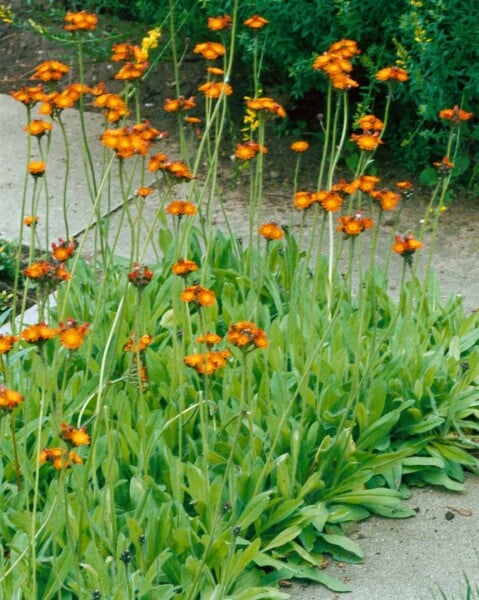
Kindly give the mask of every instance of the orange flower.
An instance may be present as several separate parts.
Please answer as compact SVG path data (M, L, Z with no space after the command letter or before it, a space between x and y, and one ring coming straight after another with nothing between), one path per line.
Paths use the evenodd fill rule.
M224 70L222 68L210 66L205 70L210 74L219 76L224 74Z
M198 87L198 90L204 94L208 98L216 99L223 95L228 96L232 94L233 90L231 86L227 83L223 82L214 82L210 81L205 83Z
M92 106L103 109L106 118L108 122L116 122L130 114L124 101L119 95L110 93L104 93L96 96Z
M31 325L25 328L20 334L20 339L28 343L41 343L53 338L57 336L58 332L58 329L55 329L48 326L43 322L35 325Z
M181 96L176 99L171 99L167 98L164 103L163 107L166 112L174 112L181 111L190 110L196 107L194 95L188 98Z
M26 277L36 280L42 284L53 288L59 281L63 281L71 278L71 275L64 268L62 264L60 264L44 260L33 263L26 267L23 272Z
M196 45L193 50L193 53L201 54L205 59L209 60L213 60L219 57L224 55L226 51L224 45L218 42L204 42Z
M60 321L59 325L60 331L59 336L61 345L69 350L75 350L81 347L84 341L84 336L88 333L89 327L89 323L85 323L82 325L78 325L74 319L68 318L66 324Z
M43 176L46 170L46 163L39 161L34 160L36 161L31 161L28 166L28 170L30 174L34 177L39 177ZM37 216L37 220L38 222L38 218Z
M197 213L197 209L195 205L190 202L183 201L179 200L173 200L166 208L166 212L172 215L181 217L185 215L193 215Z
M408 234L403 237L398 235L395 236L395 242L392 249L396 253L400 255L405 259L406 263L410 266L412 265L412 259L414 254L416 250L424 248L424 244L418 240L416 240L412 234Z
M252 29L257 30L261 29L268 24L269 24L269 21L263 17L256 14L244 21L244 25Z
M41 465L49 461L56 470L60 470L72 467L73 464L83 464L83 459L73 451L68 451L61 448L45 448L40 453L39 461Z
M286 117L286 113L283 107L277 102L273 99L269 97L261 97L259 98L247 99L246 104L249 109L256 112L263 111L281 117Z
M379 119L373 115L365 115L359 119L359 127L364 130L373 131L382 131L384 127L384 123Z
M184 359L185 364L195 369L199 374L206 375L211 375L216 371L226 365L226 360L232 354L228 349L220 351L212 351L202 354L194 354L185 356Z
M227 338L230 343L246 351L256 348L267 348L269 344L266 334L263 330L257 327L255 323L247 321L242 321L231 325L228 331Z
M163 153L157 154L150 157L148 165L148 169L151 173L161 169L165 169L169 163L167 155Z
M216 344L220 342L222 339L220 336L215 333L208 332L203 335L201 335L196 338L196 342L199 344L205 343L207 346L211 347Z
M22 395L18 392L7 388L2 384L0 384L0 409L7 410L12 410L21 403L24 399Z
M98 20L97 15L83 11L79 12L69 12L65 15L64 19L65 23L64 28L67 31L86 31L95 30Z
M347 195L351 195L355 193L359 188L359 181L358 179L348 182L342 179L340 181L333 185L332 190L341 194L342 196Z
M209 17L207 23L207 27L212 31L218 31L222 30L226 28L230 28L232 23L232 19L230 15L221 15L223 16Z
M295 208L299 210L303 210L309 208L313 204L315 200L312 192L308 191L299 191L295 193L293 201Z
M138 197L145 198L154 192L154 188L146 186L142 186L135 191L135 195Z
M66 241L61 238L58 238L58 244L51 242L51 254L54 259L59 262L64 262L73 256L76 248L76 243L74 240Z
M175 161L177 162L172 162L167 165L166 171L177 179L180 180L189 180L193 179L193 175L190 172L188 166L184 162L180 161Z
M43 120L39 119L34 119L27 124L23 129L25 131L30 135L37 137L41 137L48 133L52 130L52 124Z
M189 286L184 289L180 297L182 301L189 303L195 303L200 306L210 306L214 304L216 300L215 294L211 289L205 288L200 285L192 285L194 286Z
M283 238L285 234L281 227L274 222L269 222L260 226L259 230L259 234L268 240L278 240Z
M367 133L359 134L352 134L350 140L356 142L359 148L365 151L370 152L374 151L378 145L383 143L379 136L377 132L373 134L365 134Z
M65 74L69 72L69 67L61 62L53 60L48 60L50 61L45 61L36 67L34 73L34 74L29 78L33 80L37 79L43 81L43 82L56 81L60 80Z
M379 191L374 190L370 192L370 196L375 200L380 202L381 208L383 210L392 210L396 208L400 200L401 196L399 193L396 193L386 188Z
M129 62L124 64L120 69L113 77L113 78L117 80L128 81L139 79L142 77L148 66L148 62L145 61L141 62Z
M358 186L358 189L364 192L371 192L374 188L376 184L380 182L380 178L370 175L363 175L355 180Z
M391 81L404 82L408 80L408 76L407 72L403 69L397 66L393 66L382 69L376 73L376 79L380 81Z
M198 265L194 261L181 259L171 267L174 274L182 277L186 277L190 274L198 270Z
M187 116L184 117L184 122L187 124L200 124L202 121L202 119L197 117Z
M293 142L290 147L292 151L299 153L301 153L306 152L309 148L309 143L306 141L299 140L294 142Z
M137 343L135 334L132 334L125 344L123 348L124 352L132 352L136 353L141 352L146 350L153 340L152 335L145 334L141 336Z
M450 120L454 124L458 125L461 121L465 121L470 119L473 117L473 113L467 112L455 105L453 109L444 109L439 112L439 117L446 120Z
M43 91L41 84L37 86L29 86L23 87L16 91L11 91L10 94L16 101L22 102L25 106L32 107L38 102L44 101L47 96Z
M347 39L342 39L330 45L328 49L328 53L332 55L344 58L351 58L355 55L361 53L361 50L358 49L356 41Z
M268 153L268 149L266 147L259 144L251 140L242 144L237 144L234 157L244 161L249 160L255 157L259 153Z
M373 224L372 220L368 217L363 217L361 211L351 216L343 216L339 217L338 222L337 231L344 233L345 237L353 237L358 235L367 229L372 228Z
M136 287L140 289L146 287L153 277L154 274L153 271L149 270L146 265L141 265L135 261L132 271L127 274L128 280Z
M319 202L323 209L328 212L336 212L340 210L343 202L343 199L340 194L334 191L320 191L313 194L313 201Z
M454 167L454 163L451 162L447 156L445 156L441 161L437 162L433 162L433 165L437 167L439 174L440 175L444 176L448 174Z
M0 333L0 355L6 354L13 349L13 345L18 339L18 337L13 335Z
M61 426L60 437L64 440L70 442L75 446L90 445L90 437L86 430L86 425L78 429L68 425L65 423L61 423L60 428Z

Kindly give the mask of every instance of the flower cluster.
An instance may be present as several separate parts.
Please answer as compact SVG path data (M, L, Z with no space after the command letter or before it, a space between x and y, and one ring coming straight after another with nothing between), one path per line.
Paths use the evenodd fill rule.
M334 88L340 90L346 90L354 87L358 87L359 84L348 75L352 72L352 66L351 59L360 52L355 41L344 39L332 44L327 51L317 57L313 64L313 69L325 72L329 77Z
M32 80L39 80L45 82L58 81L65 75L69 72L69 67L63 63L59 61L53 60L48 60L43 62L35 68L34 72L30 78Z
M111 59L114 62L124 63L123 64L120 69L113 77L117 80L122 80L126 81L137 80L142 77L148 66L148 50L147 50L136 45L132 45L127 43L121 43L119 44L114 44Z
M197 212L197 207L193 203L186 201L179 200L175 200L166 206L166 213L179 217L195 215Z
M40 322L40 323L28 326L20 332L20 339L25 342L29 343L38 344L42 344L47 341L54 338L58 335L58 329L53 328L49 326L44 322Z
M473 117L473 113L467 112L455 105L452 109L444 109L439 112L439 117L445 120L449 120L453 125L459 125L463 121L469 120Z
M214 304L216 300L215 294L213 290L204 287L200 285L194 285L185 287L180 296L181 300L187 303L194 303L199 306L210 306Z
M386 210L386 211L395 209L398 205L401 198L401 194L395 192L387 188L380 190L372 190L370 193L370 197L374 200L379 202L382 210Z
M219 57L225 55L226 49L224 45L218 42L204 42L198 44L194 47L193 52L197 54L201 54L206 60L214 60Z
M381 142L380 133L383 130L384 126L383 122L373 115L365 115L359 119L359 127L363 130L361 134L352 134L350 139L356 143L361 150L368 151L374 151Z
M230 326L228 331L227 338L230 343L235 346L247 351L257 348L267 348L269 344L265 331L256 326L255 322L245 321L240 321Z
M277 103L273 98L267 97L259 97L257 98L246 98L246 104L247 108L255 112L265 113L284 118L286 116L286 112L281 104Z
M408 80L408 75L407 71L403 69L398 66L394 65L394 66L384 68L377 72L375 77L378 81L393 82L404 82Z
M130 158L136 155L146 156L152 144L158 139L164 138L167 134L161 132L152 126L146 122L115 129L106 129L101 136L102 144L116 152L117 158L124 159Z
M141 265L135 262L132 270L127 275L128 281L138 288L141 289L147 286L153 277L154 273L145 265Z
M72 450L69 451L63 448L54 447L52 448L45 448L41 450L39 460L40 464L51 463L56 470L60 470L72 467L73 464L83 464L83 460L77 453Z
M230 28L232 24L232 17L226 14L219 16L213 17L209 17L207 21L207 27L212 31L220 31L227 28Z
M165 175L169 175L176 180L182 180L187 181L193 179L193 176L185 163L181 161L170 161L165 153L153 155L149 160L148 165L148 170L151 172L162 171Z
M174 112L185 111L190 110L196 107L195 99L193 95L188 98L183 97L185 96L181 96L174 99L167 98L164 103L163 107L166 112Z
M283 238L285 234L282 228L274 222L270 222L261 225L258 231L261 236L268 240L278 240Z
M98 95L97 95L93 103L94 107L102 109L107 121L113 123L118 121L124 118L130 114L125 101L118 94L108 93L103 93Z
M61 423L61 427L60 436L63 440L68 442L77 447L90 444L90 437L86 430L86 425L78 429L65 423Z
M364 231L373 227L373 222L371 218L367 217L364 217L360 211L351 216L339 216L337 230L339 232L343 232L345 237L353 237L357 236Z
M79 12L69 12L65 15L64 22L65 22L64 29L67 31L88 31L95 30L97 25L98 20L96 15L85 11L81 11Z
M235 152L234 157L240 160L247 161L252 159L259 153L268 153L268 148L253 141L254 140L250 140L242 144L237 144Z
M71 279L71 274L65 269L64 265L55 261L42 260L31 264L23 270L24 275L30 279L34 280L41 285L50 288L54 288L60 281L67 281Z
M206 98L216 99L222 96L228 96L232 94L233 90L230 84L222 81L208 81L198 87L198 90L204 94Z
M89 331L89 323L86 322L80 325L72 318L68 318L66 322L59 322L59 336L61 345L69 350L75 350L81 347L84 341L84 337Z
M0 384L0 409L6 411L12 411L17 406L22 403L24 399L22 395L18 392L7 388L2 384Z
M188 355L184 357L184 364L193 368L200 374L205 375L211 375L216 371L226 365L227 359L231 356L231 352L227 349L226 350L212 351L204 353L199 353Z
M172 267L172 272L176 275L182 277L186 277L192 273L198 271L198 266L195 262L191 260L179 259Z
M136 353L140 352L144 352L149 346L152 343L153 339L151 335L147 334L142 335L137 341L136 334L132 334L128 340L125 343L123 347L123 351Z
M407 265L411 266L414 253L418 250L424 248L424 244L420 241L414 238L413 234L408 234L404 236L396 235L395 238L395 242L392 249L396 253L402 256L405 260Z

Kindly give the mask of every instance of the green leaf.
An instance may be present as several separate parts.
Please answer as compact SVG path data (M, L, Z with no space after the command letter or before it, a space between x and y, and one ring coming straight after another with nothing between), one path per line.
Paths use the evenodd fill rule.
M359 545L349 538L345 536L336 534L327 534L323 533L319 535L319 540L323 540L330 546L336 546L347 552L349 554L358 559L362 559L364 555Z
M285 529L269 542L266 547L263 548L263 551L266 552L275 548L280 547L286 544L299 536L302 530L302 527L296 526L292 526Z
M264 511L270 500L271 491L265 491L255 497L248 503L237 521L237 526L244 530L255 521L257 520Z

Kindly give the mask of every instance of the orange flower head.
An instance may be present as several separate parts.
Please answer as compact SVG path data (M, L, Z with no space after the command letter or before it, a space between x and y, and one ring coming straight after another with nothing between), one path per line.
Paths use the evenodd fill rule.
M73 464L83 464L83 459L78 454L73 451L68 451L62 448L44 448L40 453L39 460L40 464L44 464L47 462L51 463L56 470L71 468Z
M146 186L142 186L135 191L135 195L140 198L145 198L154 192L154 188Z
M241 321L231 325L228 331L227 338L231 344L238 347L244 351L249 351L258 348L267 348L269 344L266 334L263 330L257 327L255 323L247 321Z
M208 98L216 99L222 96L228 96L232 94L233 90L230 84L223 82L215 82L209 81L199 86L198 89L201 92Z
M250 160L255 157L259 153L268 153L268 149L264 146L263 146L251 140L241 144L237 144L234 156L240 160L244 160L245 161Z
M19 392L6 388L4 384L0 384L0 409L7 411L12 411L17 406L22 403L24 399L22 395Z
M43 161L39 161L35 160L36 161L30 161L28 168L29 173L34 177L42 177L44 174L46 170L46 165ZM38 216L37 218L37 223L38 221ZM24 219L24 223L26 224L25 221ZM32 224L31 222L30 225Z
M259 234L268 240L278 240L284 238L285 234L282 228L274 222L270 222L261 225L259 229Z
M6 354L12 350L14 343L18 340L18 336L15 336L10 334L6 334L0 333L0 355Z
M370 197L379 202L382 210L386 210L386 211L395 209L400 201L401 195L389 189L385 188L385 189L378 191L374 190L370 192Z
M145 265L140 265L139 263L135 262L133 266L133 270L127 274L128 280L136 287L140 289L144 288L149 284L153 277L154 273Z
M208 347L211 347L219 343L222 339L220 336L215 333L208 332L203 335L201 335L196 338L196 342L199 344L205 343Z
M20 339L28 343L42 343L50 339L55 338L58 334L58 329L51 328L43 322L35 325L31 325L25 328L20 334Z
M380 182L380 178L370 175L363 175L355 180L357 183L359 191L360 190L367 193L375 189L376 184Z
M473 113L467 112L455 105L452 109L444 109L439 112L439 117L443 119L448 120L454 125L459 125L463 121L469 120L473 117Z
M451 162L447 156L445 156L442 160L437 162L433 162L433 164L437 169L439 175L444 177L448 175L450 171L454 168L454 163Z
M185 364L195 369L200 375L211 375L219 369L226 365L226 360L231 354L229 350L224 350L222 351L212 351L202 354L194 354L185 356L184 359Z
M131 81L139 79L142 77L148 66L147 60L142 62L129 62L124 64L120 69L113 77L114 79L124 81Z
M85 323L79 326L73 318L68 318L66 324L60 321L59 326L60 331L59 336L61 345L69 350L76 350L83 344L85 335L89 332L89 323Z
M263 17L259 15L256 14L245 20L243 24L251 29L256 30L257 30L264 28L268 23L269 25L269 21Z
M384 128L384 123L379 119L373 115L363 115L359 120L359 127L366 131L382 131Z
M63 76L69 72L69 67L61 62L53 60L48 60L50 61L45 61L36 67L34 72L30 79L35 80L40 80L44 82L56 81L60 80Z
M166 208L166 212L169 214L180 217L185 216L189 216L193 215L197 213L197 209L195 205L190 202L178 200L173 200Z
M319 202L323 209L327 212L336 212L340 210L343 202L343 199L339 193L334 191L326 191L324 192L316 192L313 196L313 200Z
M314 203L315 199L312 192L308 191L299 191L295 193L293 202L296 209L299 210L304 210L310 207Z
M226 28L230 28L232 24L232 17L229 15L220 15L222 16L209 17L207 23L207 27L212 31L218 31L222 30Z
M411 266L414 253L419 249L424 248L424 244L418 240L416 240L412 234L408 234L404 236L396 235L395 238L395 242L392 249L396 253L402 256L405 260L407 265Z
M97 25L98 19L96 15L85 11L81 11L79 12L69 12L65 15L64 22L65 22L64 29L67 31L88 31L95 30Z
M352 134L350 140L355 142L360 149L369 152L375 151L379 144L383 143L376 131L376 133L370 134L366 133L360 134Z
M166 112L174 112L190 110L196 107L194 95L188 98L181 96L175 99L171 99L167 98L164 103L163 107Z
M34 119L27 124L23 129L30 135L37 137L41 137L44 135L49 133L52 129L52 123L39 119Z
M83 445L90 445L90 437L86 430L86 425L78 429L68 425L65 423L61 423L60 428L61 426L60 436L62 439L72 444L77 447Z
M367 229L372 228L373 224L372 220L368 217L364 217L360 211L355 214L351 216L343 216L339 217L338 221L337 232L344 232L344 237L350 237L354 238Z
M64 262L72 257L75 251L77 243L74 240L66 241L61 238L58 238L58 243L51 242L51 254L54 260L61 263Z
M404 82L408 80L408 73L403 69L397 66L390 67L384 68L377 72L375 77L379 81L400 82Z
M224 45L218 42L204 42L196 45L193 50L193 53L200 54L207 60L214 60L219 57L225 55L226 49Z
M259 97L259 98L246 99L246 104L247 108L256 112L264 111L264 112L281 117L286 117L286 112L282 106L282 105L277 102L273 99L269 97Z
M187 303L194 303L199 306L210 306L214 304L216 300L215 294L211 289L205 288L200 285L193 285L185 288L180 296L181 300Z
M330 45L327 52L331 55L349 59L362 52L357 46L357 42L353 40L346 39L342 39Z
M153 340L152 336L147 334L142 335L138 341L136 339L136 335L133 333L127 341L123 347L123 351L128 352L132 352L136 353L145 351L149 346Z
M43 89L41 85L36 86L29 86L23 87L16 91L9 92L12 97L16 100L22 103L28 107L32 107L39 102L43 102L47 98L47 94L43 92Z
M296 152L297 153L302 153L306 152L309 148L309 144L307 141L299 140L294 142L293 142L290 147L292 151Z
M194 261L182 259L178 259L180 260L172 266L172 272L176 275L183 277L187 277L190 274L198 270L198 265Z

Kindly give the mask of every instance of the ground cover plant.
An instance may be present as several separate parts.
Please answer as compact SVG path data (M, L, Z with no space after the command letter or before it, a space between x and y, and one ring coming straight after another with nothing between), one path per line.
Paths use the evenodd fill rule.
M311 579L339 592L349 587L327 575L327 557L347 561L362 560L361 548L347 536L347 524L375 514L401 519L415 514L402 504L410 485L433 484L460 491L465 469L476 469L479 359L477 314L466 315L458 297L441 304L433 271L418 279L415 255L434 251L423 243L426 224L417 231L401 231L400 206L414 194L411 183L401 180L386 188L374 168L374 153L380 151L395 90L407 84L408 72L398 65L382 65L374 76L384 95L384 115L362 114L355 120L348 93L357 87L352 66L360 51L356 42L345 38L318 50L310 71L327 81L327 108L315 190L302 188L298 166L309 144L301 138L291 146L292 166L296 174L290 198L297 212L298 234L263 219L263 183L268 157L264 134L272 121L286 118L285 107L262 92L262 50L269 21L257 13L238 20L238 1L229 14L212 14L207 24L212 39L198 42L192 51L205 59L205 82L198 87L204 107L201 115L196 98L182 96L179 83L163 108L178 117L180 156L157 125L142 120L139 98L142 81L167 44L179 69L172 18L168 34L154 27L142 39L113 45L114 80L123 86L120 94L81 79L85 45L97 41L98 15L85 12L66 12L63 28L76 48L80 82L61 84L70 67L52 58L37 66L30 85L11 92L24 105L27 151L19 244L29 242L30 262L21 270L19 253L12 271L18 295L22 274L37 296L39 323L24 326L25 302L2 313L12 332L0 335L2 432L0 552L2 596L16 598L286 598L280 584L292 579ZM49 153L52 136L61 136L69 148L66 120L71 107L79 109L83 139L85 178L91 201L90 225L95 223L93 260L82 257L87 235L72 239L68 200L69 160L65 160L64 238L49 239ZM232 169L248 177L249 218L245 238L237 238L216 177L225 136L236 36L250 36L253 52L250 96L245 98L243 138L234 145ZM447 132L447 145L433 166L438 177L427 212L427 225L435 232L451 178L462 127L473 115L455 105L442 108L437 118ZM92 161L85 111L102 111L106 125L98 143L105 148L100 168ZM395 231L383 269L376 264L377 230L386 212L394 211ZM402 277L398 299L387 294L391 261L401 261ZM119 224L108 217L112 181L119 182L122 199ZM347 141L355 148L354 170L346 179L337 168ZM119 231L125 223L130 230L131 254L119 260ZM39 236L38 203L46 206L44 240ZM228 226L223 232L214 226L215 215L223 212ZM154 247L158 260L145 265L144 256L148 246ZM156 206L155 220L145 220L147 205ZM363 250L363 236L371 236L370 252Z

